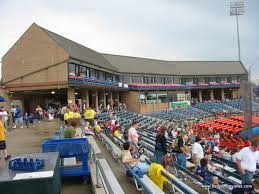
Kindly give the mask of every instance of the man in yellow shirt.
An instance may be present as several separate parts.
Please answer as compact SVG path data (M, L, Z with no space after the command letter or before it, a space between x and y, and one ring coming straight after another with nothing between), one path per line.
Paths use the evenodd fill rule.
M64 120L67 125L68 123L68 119L70 119L74 117L74 113L71 111L69 107L67 108L66 109L66 113L64 115Z
M84 115L87 123L88 122L89 122L91 127L94 127L94 118L96 114L96 112L90 107L88 107L85 112Z
M8 160L12 156L7 154L6 144L5 137L5 133L7 133L8 135L8 133L4 127L4 114L3 116L2 112L0 112L0 150L3 150L4 154L5 160Z

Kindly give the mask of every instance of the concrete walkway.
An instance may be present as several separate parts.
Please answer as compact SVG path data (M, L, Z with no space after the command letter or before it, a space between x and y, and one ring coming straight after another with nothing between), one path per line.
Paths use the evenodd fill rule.
M105 158L117 179L122 188L125 193L126 194L133 194L140 193L136 188L134 182L130 181L129 177L127 177L123 168L122 164L117 161L113 158L111 153L108 151L106 147L99 139L95 138L95 140L97 144L101 151L101 154L98 155L98 158Z

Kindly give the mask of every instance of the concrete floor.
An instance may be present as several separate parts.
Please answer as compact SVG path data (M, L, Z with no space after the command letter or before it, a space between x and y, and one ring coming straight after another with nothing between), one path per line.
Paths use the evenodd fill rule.
M35 128L29 127L30 128L17 129L13 130L11 127L7 130L11 133L7 137L6 141L7 143L7 148L10 154L13 156L20 154L33 153L37 153L41 152L41 145L44 140L48 139L53 137L55 132L59 129L61 123L58 121L49 122L45 121L40 125L35 122ZM74 178L67 179L62 179L62 187L61 194L92 194L92 188L91 184L84 185L82 179ZM0 161L0 170L8 164L2 158ZM0 153L0 157L3 158L2 153Z

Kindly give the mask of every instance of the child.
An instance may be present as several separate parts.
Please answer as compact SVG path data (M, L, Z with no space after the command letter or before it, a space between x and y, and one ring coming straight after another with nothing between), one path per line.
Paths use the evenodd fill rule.
M29 124L32 124L33 129L34 127L34 114L32 113L30 113L29 118Z
M98 121L94 129L95 129L95 132L97 135L103 132L103 131L102 127L101 129L102 125L100 121Z
M218 177L214 176L211 175L208 169L208 160L206 158L202 158L200 161L200 164L201 166L197 168L196 174L200 180L204 180L216 186L218 186L219 182L218 184Z
M24 120L27 127L28 129L29 127L29 118L28 113L25 113L24 116Z
M86 136L89 135L93 135L94 137L94 134L92 130L89 122L86 122L84 128L84 132Z
M0 115L0 150L3 150L4 154L5 160L8 160L12 156L7 154L6 144L5 137L5 133L9 134L4 127L4 117L5 117L1 112Z

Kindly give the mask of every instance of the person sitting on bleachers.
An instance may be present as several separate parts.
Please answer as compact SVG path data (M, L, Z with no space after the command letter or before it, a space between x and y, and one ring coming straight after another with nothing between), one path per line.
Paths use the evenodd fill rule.
M132 154L131 156L131 151L132 147L130 143L129 142L125 142L123 145L123 149L121 157L122 157L122 163L124 164L128 164L133 170L134 171L140 170L144 172L147 172L148 171L149 165L145 163L140 162L140 159L133 158Z
M124 138L123 137L123 135L121 133L119 128L114 132L114 136L120 139Z
M211 175L208 169L208 160L205 158L201 159L200 162L201 166L197 168L196 173L195 173L200 180L204 180L216 186L219 184L218 181L218 177L214 176Z
M97 135L103 132L102 125L103 124L99 121L98 121L94 128L94 130L96 134Z

